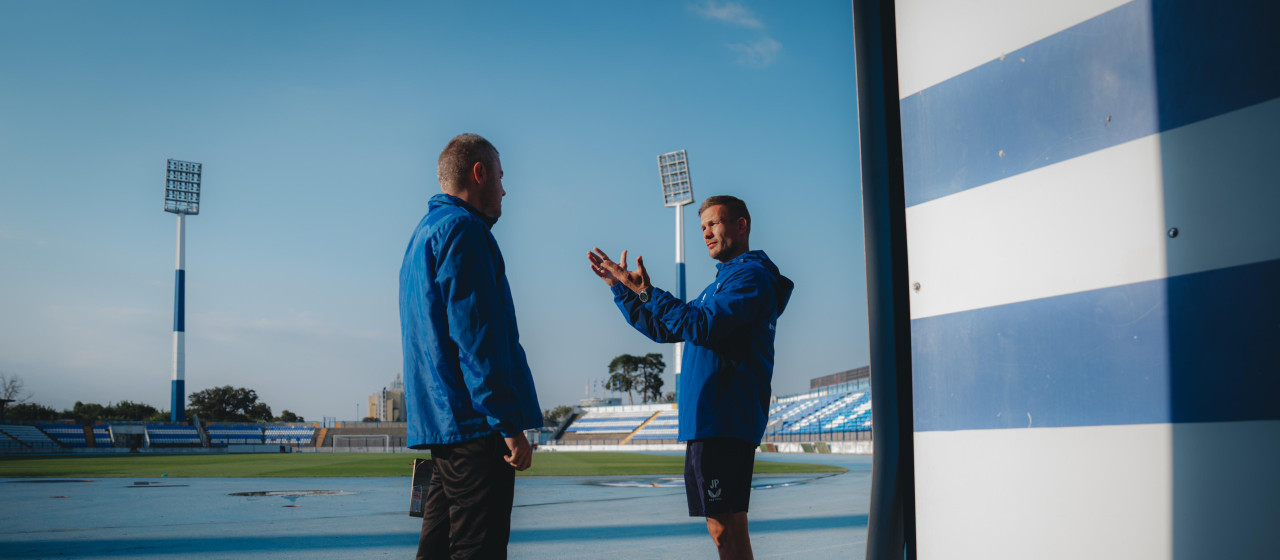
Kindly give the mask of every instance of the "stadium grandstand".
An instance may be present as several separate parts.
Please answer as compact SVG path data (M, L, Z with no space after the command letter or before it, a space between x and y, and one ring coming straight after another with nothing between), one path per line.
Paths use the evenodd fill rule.
M7 450L52 450L62 448L60 444L36 426L20 425L1 425L0 430L0 449Z
M280 444L298 446L308 446L312 444L315 433L315 429L307 426L289 426L269 425L264 428L264 442L268 444Z
M83 426L71 424L38 424L34 426L43 432L66 448L84 448L88 447L88 440L86 432Z
M273 447L280 451L339 452L405 452L407 425L403 422L337 422L324 426L293 423L233 423L185 424L126 422L88 426L68 423L0 424L0 453L36 453L88 451L117 448L121 451L144 448L178 450L199 448L234 451L240 446ZM871 398L868 368L864 367L812 379L808 392L773 397L768 410L768 420L763 442L765 449L780 450L824 442L869 442L871 438ZM674 449L678 444L678 405L671 403L631 405L614 404L618 399L596 399L575 409L559 430L552 428L530 437L540 445L571 450L609 449L618 446L640 449Z
M113 448L113 441L106 425L99 425L92 428L93 442L93 447L102 448Z
M629 438L660 412L657 407L673 408L671 404L665 405L635 405L600 407L588 407L586 413L568 427L560 442L572 443L620 444Z
M165 446L202 446L202 441L196 426L164 424L165 425L146 425L145 431L148 444L152 447Z
M235 426L211 425L206 428L211 446L235 444L264 444L264 432L261 426L253 425Z
M812 379L809 392L775 397L769 409L769 418L764 438L765 442L834 441L850 441L871 440L871 411L870 368L866 366Z
M677 441L678 423L678 410L671 409L660 411L643 425L637 429L631 439L633 441L668 441L673 442Z
M866 366L812 379L808 392L774 397L770 403L764 443L869 441L871 437L871 395L869 381L870 369ZM642 448L677 443L678 412L673 404L650 404L645 405L583 406L577 410L571 423L560 438L548 443L553 446L635 445Z
M90 452L118 448L122 451L147 448L175 450L202 448L226 448L239 445L275 446L278 450L318 447L317 433L342 434L341 428L318 428L312 425L291 423L269 424L181 424L114 421L113 423L88 426L68 422L50 423L0 423L0 453ZM375 429L380 434L390 434L389 445L404 444L404 428L401 422L399 430ZM359 427L366 423L348 423ZM354 429L362 433L367 430Z

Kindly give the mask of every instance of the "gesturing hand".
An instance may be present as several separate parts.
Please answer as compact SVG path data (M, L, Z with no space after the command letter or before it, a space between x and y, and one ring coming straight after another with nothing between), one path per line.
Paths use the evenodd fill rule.
M611 273L607 271L604 267L600 266L603 258L590 251L588 252L589 268L611 288L618 283L618 279Z
M588 256L593 271L611 287L619 282L629 289L638 294L652 287L647 271L644 266L642 257L637 255L636 262L637 270L631 271L627 269L627 251L623 250L621 256L621 263L614 263L600 248L595 248Z

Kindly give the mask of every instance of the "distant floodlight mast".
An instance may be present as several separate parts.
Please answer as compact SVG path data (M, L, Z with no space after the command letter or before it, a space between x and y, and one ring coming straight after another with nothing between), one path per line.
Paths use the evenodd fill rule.
M676 224L675 241L675 258L677 270L678 297L683 302L686 298L684 243L684 222L683 207L694 202L687 154L685 149L659 155L658 159L663 195L664 206L675 207ZM678 402L679 396L679 382L681 373L683 349L683 341L675 344L675 391Z
M167 159L164 211L177 214L177 247L174 310L174 343L171 391L171 422L183 422L185 414L185 317L185 215L198 215L202 170L202 164L171 159Z

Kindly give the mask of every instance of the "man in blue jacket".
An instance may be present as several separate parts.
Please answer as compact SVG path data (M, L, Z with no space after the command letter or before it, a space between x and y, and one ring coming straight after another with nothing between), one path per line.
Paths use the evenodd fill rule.
M529 468L533 451L522 430L540 427L543 421L527 359L520 344L513 303L500 250L490 230L502 213L502 167L498 152L486 139L474 134L462 134L450 141L439 156L438 178L443 193L430 198L427 213L416 228L406 250L400 274L400 302L409 448L430 449L436 470L428 490L417 558L506 558L514 491L514 472Z
M611 287L616 304L632 327L656 342L685 342L680 387L678 439L686 442L685 483L690 516L706 518L708 530L722 559L752 559L747 517L754 454L766 427L774 357L774 339L777 317L783 312L794 286L761 251L749 250L751 219L744 201L727 195L707 198L699 210L702 232L710 257L718 261L716 280L688 304L651 284L641 256L636 258L636 270L627 270L626 250L617 264L597 248L587 255L592 271Z

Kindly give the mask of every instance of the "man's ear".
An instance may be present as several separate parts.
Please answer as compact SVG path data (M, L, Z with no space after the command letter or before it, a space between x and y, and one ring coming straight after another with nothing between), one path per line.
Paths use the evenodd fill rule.
M749 232L749 223L746 217L739 217L735 222L739 235L747 235Z
M476 162L470 170L471 178L478 185L482 185L486 184L488 173L488 171L482 162Z

